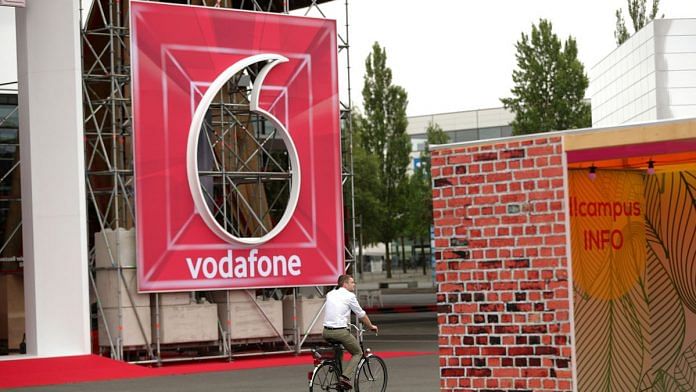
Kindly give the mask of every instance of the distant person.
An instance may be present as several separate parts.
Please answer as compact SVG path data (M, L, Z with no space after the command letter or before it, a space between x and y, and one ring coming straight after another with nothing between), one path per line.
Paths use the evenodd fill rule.
M351 354L352 356L341 376L340 382L345 389L351 389L350 378L354 373L362 354L362 350L356 338L350 332L348 325L351 311L355 313L359 320L371 330L378 332L378 327L372 324L366 313L361 307L354 293L356 284L352 275L342 275L338 277L337 287L326 295L326 300L324 326L322 336L326 339L340 342Z

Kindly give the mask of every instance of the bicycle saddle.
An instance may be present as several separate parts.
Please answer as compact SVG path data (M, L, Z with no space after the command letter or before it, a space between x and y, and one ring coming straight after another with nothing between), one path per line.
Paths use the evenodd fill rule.
M332 347L337 348L342 348L342 343L338 341L331 339L325 339Z

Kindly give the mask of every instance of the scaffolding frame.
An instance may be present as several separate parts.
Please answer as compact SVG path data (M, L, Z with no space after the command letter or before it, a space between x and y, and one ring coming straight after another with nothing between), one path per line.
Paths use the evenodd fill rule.
M136 305L124 272L135 267L123 264L118 229L134 229L135 213L133 199L132 121L130 93L129 23L127 3L119 0L94 0L87 23L82 24L81 39L83 47L83 92L86 182L90 244L90 264L89 273L91 292L95 299L98 322L103 323L109 342L109 353L113 359L126 360L124 354L129 348L123 346L123 327L111 332L104 316L103 302L96 284L97 270L113 270L120 281L116 294L118 325L123 326L123 299L134 309ZM345 267L347 272L355 263L356 226L355 221L352 146L350 55L349 34L349 0L345 0L345 28L343 32L338 31L338 56L345 56L347 98L340 101L342 168L342 184L344 197ZM291 10L304 8L306 16L313 12L327 18L321 7L325 0L188 0L176 3L289 14ZM269 295L291 297L293 305L293 334L288 335L272 326L276 334L275 342L282 343L284 349L277 351L266 351L265 354L288 352L300 353L308 339L313 326L317 323L323 307L315 314L305 334L301 334L297 319L299 288L293 288L291 295L270 287ZM134 348L147 353L145 357L131 362L146 363L163 363L159 329L160 305L160 294L152 294L150 304L155 316L152 341L147 340L146 326L135 311L138 327L146 346ZM218 320L219 339L217 343L221 349L219 355L178 358L172 360L215 358L231 359L253 354L245 353L234 353L235 342L231 339L230 320ZM92 242L94 233L101 233L107 246L110 267L97 268L95 262L95 248ZM270 320L251 293L246 292L262 316L270 325ZM116 230L116 240L112 247L106 237L106 229ZM326 291L324 287L317 287L312 290L323 297ZM230 291L226 291L227 314L229 315Z
M8 140L4 137L0 144L5 150L3 153L7 153L8 148L14 150L14 160L11 166L5 171L0 173L0 186L9 190L8 195L2 195L1 201L6 204L8 212L3 222L4 240L0 245L0 263L9 262L19 265L21 258L20 254L21 244L21 230L22 225L21 216L21 198L19 186L19 140ZM19 107L18 103L13 109L6 113L0 114L0 129L14 129L8 125L12 117L17 116ZM13 95L17 95L17 89L5 86L16 85L16 82L0 83L0 94ZM8 273L4 268L0 268L0 273ZM19 272L19 268L15 268L12 272Z

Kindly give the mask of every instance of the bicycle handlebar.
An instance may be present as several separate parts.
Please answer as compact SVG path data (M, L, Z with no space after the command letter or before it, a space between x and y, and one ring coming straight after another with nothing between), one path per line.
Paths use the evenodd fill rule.
M367 331L366 329L362 327L362 325L361 323L359 328L357 325L350 323L348 323L349 328L353 328L357 332L359 337L359 341L362 341L363 339L363 333ZM375 336L378 336L378 332L375 332Z

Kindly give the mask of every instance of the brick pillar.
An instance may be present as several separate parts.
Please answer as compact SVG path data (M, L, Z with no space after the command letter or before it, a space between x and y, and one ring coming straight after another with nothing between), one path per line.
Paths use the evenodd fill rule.
M572 391L571 293L567 253L564 174L561 138L541 135L531 140L512 140L495 144L446 148L433 151L432 163L438 309L441 391Z

